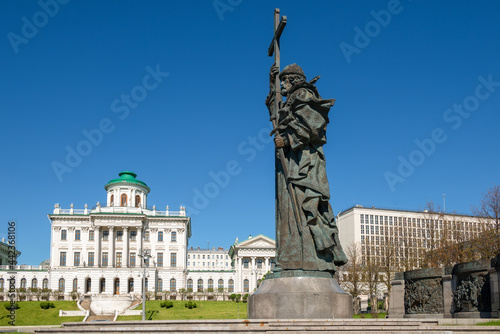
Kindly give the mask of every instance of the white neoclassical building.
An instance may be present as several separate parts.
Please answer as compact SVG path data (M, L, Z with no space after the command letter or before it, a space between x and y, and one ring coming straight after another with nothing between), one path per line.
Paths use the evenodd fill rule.
M273 267L276 242L270 238L260 235L241 242L237 239L230 249L216 248L211 249L187 248L191 232L191 221L183 207L178 211L171 211L167 205L164 212L147 206L147 198L150 188L142 181L138 180L135 172L120 172L119 177L108 182L104 187L107 193L105 206L99 203L93 208L75 209L72 204L69 209L63 209L56 203L52 214L48 214L51 224L50 262L37 267L25 266L16 266L16 288L27 290L34 288L49 289L60 293L57 298L69 299L73 295L137 295L142 293L142 277L146 273L146 291L155 292L168 291L171 298L182 298L176 293L182 291L197 293L244 293L254 291L263 275ZM0 266L0 289L6 285L8 266ZM147 255L143 261L143 254Z

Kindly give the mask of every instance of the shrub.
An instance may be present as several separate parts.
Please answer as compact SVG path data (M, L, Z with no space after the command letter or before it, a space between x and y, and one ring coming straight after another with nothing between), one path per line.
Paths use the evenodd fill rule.
M46 301L40 303L40 307L43 309L55 308L55 307L54 303Z
M197 306L195 302L189 301L190 302L185 303L185 307L189 309L196 308Z
M247 300L249 295L248 293L246 294L242 297L242 300L244 303L248 301Z
M230 298L233 302L235 300L236 296L235 292L234 294L233 292L230 296Z
M160 305L162 307L164 307L168 309L168 308L172 308L174 306L172 301L163 301L165 302L161 302Z
M20 307L18 303L12 303L8 302L4 304L5 309L8 310L15 309L19 309Z

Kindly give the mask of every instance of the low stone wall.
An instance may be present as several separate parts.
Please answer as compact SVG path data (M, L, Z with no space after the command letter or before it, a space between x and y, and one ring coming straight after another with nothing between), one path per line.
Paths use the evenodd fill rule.
M88 315L89 311L80 311L73 310L69 311L59 310L59 315L60 317L69 316L84 316L84 317Z
M495 258L464 263L448 267L423 269L396 273L395 278L391 283L392 289L389 313L389 318L422 318L426 317L441 318L499 318L500 302L500 255Z

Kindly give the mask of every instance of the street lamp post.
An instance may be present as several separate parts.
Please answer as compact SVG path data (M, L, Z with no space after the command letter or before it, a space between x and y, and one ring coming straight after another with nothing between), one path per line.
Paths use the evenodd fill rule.
M142 320L145 321L146 309L145 305L146 303L146 263L147 259L151 258L150 251L151 250L145 249L141 249L141 253L138 256L142 258L143 268L142 292L142 300L143 298L142 305Z

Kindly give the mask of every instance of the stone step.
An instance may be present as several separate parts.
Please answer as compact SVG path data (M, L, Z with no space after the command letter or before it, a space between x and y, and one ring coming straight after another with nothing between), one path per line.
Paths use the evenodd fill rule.
M65 323L62 328L49 328L37 330L36 333L54 334L73 333L91 334L104 332L109 333L132 333L136 334L147 333L237 333L264 333L269 334L308 333L312 334L316 333L327 334L331 333L354 334L382 333L397 334L460 334L483 333L500 333L500 326L463 326L459 325L447 326L438 326L436 321L409 321L405 319L391 320L366 320L355 319L351 320L331 320L327 321L309 320L299 320L295 321L287 320L204 320L140 321L125 321L101 323Z

